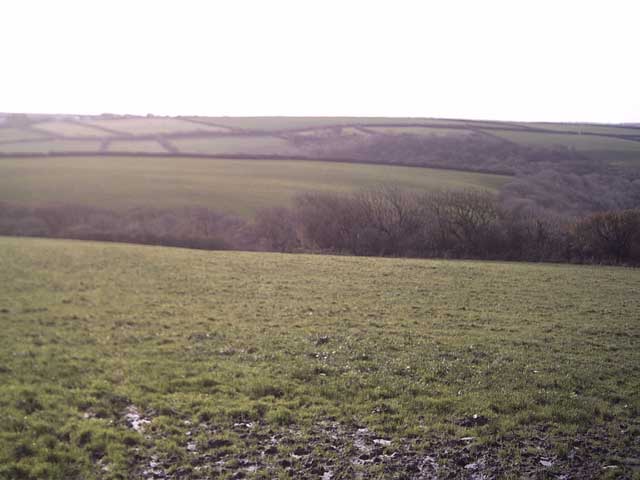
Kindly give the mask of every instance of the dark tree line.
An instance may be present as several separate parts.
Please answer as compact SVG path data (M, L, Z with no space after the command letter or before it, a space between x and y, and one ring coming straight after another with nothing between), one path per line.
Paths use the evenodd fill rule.
M174 246L203 249L252 248L252 243L245 241L244 232L247 223L242 219L202 208L161 209L155 208L137 208L119 211L76 205L51 205L32 207L0 203L0 234L9 235L108 241Z
M408 192L390 186L347 194L309 193L298 196L291 207L264 209L251 221L202 208L161 209L141 208L119 211L72 205L53 205L34 207L0 204L0 234L126 242L206 249L228 249L291 252L308 252L376 256L510 260L640 265L640 209L606 211L569 220L538 209L522 206L511 208L493 194L475 191Z
M533 209L514 209L505 207L494 195L476 191L425 193L420 194L401 191L393 188L383 188L344 196L329 194L309 194L299 197L293 211L288 218L295 223L289 230L297 233L296 241L291 240L290 245L300 245L303 250L315 249L320 251L361 255L402 256L444 258L463 258L618 264L640 264L640 209L603 212L571 220Z
M299 196L291 209L275 209L262 211L253 227L263 249L279 251L306 251L357 255L438 258L454 258L620 264L640 265L640 209L605 212L570 220L535 209L509 209L493 194L476 191L445 191L434 193L415 193L385 187L344 195L325 193L311 193Z
M297 250L360 255L447 258L472 258L541 261L566 261L565 243L566 238L565 225L555 217L535 215L531 212L513 212L502 207L496 197L488 193L474 191L426 193L412 193L393 188L380 188L347 195L320 193L306 194L298 197L293 208L278 215L285 227L277 230L278 237L266 245L272 249L285 246L288 252ZM270 239L274 229L259 231L262 239Z

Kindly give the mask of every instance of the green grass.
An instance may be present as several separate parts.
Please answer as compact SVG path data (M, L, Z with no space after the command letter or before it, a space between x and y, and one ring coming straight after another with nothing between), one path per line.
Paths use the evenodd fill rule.
M238 469L255 478L289 478L284 461L301 473L298 478L320 478L324 467L349 479L367 471L371 478L410 478L381 466L393 458L380 456L381 464L361 462L361 449L354 440L365 427L373 437L391 440L382 453L404 452L410 445L419 460L430 455L442 474L453 471L466 476L465 462L501 462L500 478L521 478L526 467L533 478L552 478L569 473L583 479L601 477L604 465L614 465L622 478L631 478L639 454L640 380L640 271L634 269L455 261L436 261L201 251L67 241L0 238L0 478L94 479L143 478L142 469L156 469L176 478L230 478ZM141 434L126 423L127 412L148 421ZM596 465L589 476L579 472L591 462ZM549 469L539 463L543 459L555 465Z
M295 133L296 136L303 137L315 137L322 138L339 136L346 137L351 137L356 136L360 137L364 136L368 136L371 134L357 127L348 127L336 127L320 128L304 130Z
M236 160L182 158L138 158L133 157L0 158L0 201L24 203L39 205L55 202L82 204L118 209L136 206L172 207L194 205L249 216L259 208L287 204L296 193L312 191L346 191L388 183L415 190L478 187L496 191L509 177L485 174L393 166L302 161Z
M567 134L556 134L546 133L493 130L487 132L513 142L523 144L537 146L548 146L550 147L555 145L573 148L579 151L607 151L638 152L640 155L640 142L603 136L586 136Z
M216 125L221 125L233 128L247 130L262 130L269 131L299 129L315 127L337 126L355 124L386 124L390 123L399 124L424 124L428 125L447 124L465 124L469 121L459 120L454 120L419 118L377 117L191 117L205 122L209 122Z
M33 126L38 129L49 133L55 135L78 137L108 137L113 135L111 133L86 125L73 122L55 121L48 121L35 124Z
M167 151L160 143L154 140L114 140L109 142L107 151L112 152L133 152L156 153L166 153Z
M584 132L608 135L635 135L640 136L640 128L629 128L615 127L603 125L601 126L597 125L581 124L570 123L566 124L548 123L529 123L528 126L548 130L567 131Z
M185 153L224 154L262 154L264 155L273 154L288 155L295 154L295 148L285 139L269 136L226 136L224 137L209 137L172 139L171 142L180 152Z
M176 118L122 118L118 119L98 119L85 121L86 124L106 128L123 133L138 135L161 134L192 132L200 131L209 132L216 132L225 131L225 129L204 125Z
M35 141L10 143L0 143L0 153L39 153L76 151L83 152L98 152L102 142L98 140L34 140Z
M610 165L628 168L640 165L640 142L609 137L605 134L640 133L640 129L616 128L610 126L550 123L529 123L419 118L365 117L166 117L96 118L74 122L58 120L44 121L34 125L43 132L61 136L87 137L87 140L38 140L38 132L6 127L0 128L0 153L38 153L72 151L100 152L101 143L90 138L110 139L114 134L97 127L128 135L163 136L182 153L270 155L302 155L306 153L283 138L275 137L263 132L299 130L298 136L335 138L338 146L345 137L364 136L363 132L347 125L365 124L370 132L393 134L461 135L470 131L503 124L507 128L522 128L522 130L485 130L490 134L521 144L542 147L565 146L593 155ZM108 149L113 152L164 152L164 148L146 138L144 144L132 143L128 140L114 141ZM550 130L581 130L603 134L603 136L586 136L528 131L524 129L527 125ZM247 134L241 136L227 135L233 129L243 130ZM451 124L469 128L464 130L448 129ZM385 124L424 126L406 126L384 127ZM32 138L32 142L9 142ZM195 135L186 137L181 135L186 133Z
M25 140L30 140L37 139L45 137L45 134L30 130L26 129L15 128L7 127L0 127L0 142L7 142Z
M367 129L378 133L394 135L406 134L421 135L448 136L462 135L469 134L470 130L440 128L434 127L368 127Z

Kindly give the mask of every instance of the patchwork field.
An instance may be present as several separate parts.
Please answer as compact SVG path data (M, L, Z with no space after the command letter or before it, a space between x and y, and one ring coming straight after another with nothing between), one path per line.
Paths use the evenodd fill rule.
M296 193L312 191L349 191L388 182L408 189L481 188L494 191L510 178L505 176L420 168L293 160L235 160L170 157L91 157L0 158L0 201L37 205L56 203L82 204L115 209L142 206L173 207L180 206L204 206L216 210L250 216L259 208L286 204Z
M574 149L607 165L629 168L640 166L640 128L613 126L552 123L529 123L448 119L363 117L104 117L53 116L48 121L47 117L20 118L16 121L0 123L0 154L25 153L104 152L119 153L136 152L191 153L215 155L276 155L283 156L344 158L344 148L361 146L380 140L383 136L408 134L418 136L458 136L481 132L508 142L543 148L565 147ZM386 157L377 159L377 163L394 164L411 148L396 144ZM562 131L582 132L590 135L565 135ZM433 160L432 165L441 166L447 162ZM428 149L417 156L429 156ZM629 135L628 139L615 138L619 135ZM89 144L86 139L96 139Z
M375 117L190 117L196 118L200 121L209 122L214 125L219 125L242 130L259 130L268 131L293 130L314 127L322 128L328 126L336 126L358 124L386 124L390 123L401 124L444 124L455 123L466 124L466 121L448 120L442 119Z
M479 478L638 478L640 459L640 270L619 268L217 252L65 241L1 238L0 243L0 433L0 478L56 479L181 478Z

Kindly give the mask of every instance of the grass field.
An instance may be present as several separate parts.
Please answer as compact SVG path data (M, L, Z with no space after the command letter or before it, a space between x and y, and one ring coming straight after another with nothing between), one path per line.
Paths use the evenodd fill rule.
M496 130L487 132L513 142L522 144L538 146L563 146L575 149L579 151L611 151L638 152L640 155L640 141L635 141L602 136L585 136L568 134L564 134L508 131L504 130Z
M172 207L193 205L248 216L260 208L287 204L296 193L312 191L346 191L388 183L415 190L480 188L495 190L510 178L506 176L392 166L303 161L237 160L179 158L138 158L128 157L0 158L0 201L4 201L40 205L50 203L75 203L117 209L138 206Z
M51 240L4 238L0 240L0 442L0 478L51 479L202 478L639 478L640 438L640 271L634 269L453 261L434 261L202 251Z
M211 132L223 132L228 130L223 128L210 126L175 118L141 118L99 119L91 120L86 122L87 124L109 129L127 134L138 135L177 133L200 131Z
M7 142L25 140L31 140L46 137L45 133L41 133L34 131L26 129L14 128L2 127L0 130L0 142Z
M269 131L299 129L317 127L335 126L357 124L387 124L391 123L398 124L423 124L427 125L434 124L465 124L469 122L462 120L453 120L418 118L376 117L192 117L204 122L210 122L216 125L221 125L233 128L247 130L260 130Z
M156 153L166 153L167 151L158 141L152 140L115 140L109 142L107 151L112 152L133 152Z
M4 143L0 143L0 153L37 153L60 152L91 152L95 151L96 153L100 150L101 140L57 140L39 140L26 142Z
M48 121L35 124L34 127L38 129L54 135L76 137L108 137L114 135L106 131L98 129L88 125L73 122L55 121Z
M295 135L305 137L316 137L323 138L337 136L347 137L360 136L367 136L371 134L357 127L332 127L328 128L319 128L300 131L295 133Z
M635 135L640 136L640 128L630 128L614 127L603 125L603 126L584 124L576 124L570 123L566 124L558 123L560 124L548 123L529 123L528 126L548 130L583 132L611 135Z
M449 136L452 135L462 135L469 134L470 130L427 127L367 127L367 131L373 131L379 133L393 135L407 134L420 135Z
M171 142L181 153L231 154L273 154L288 155L295 154L295 148L289 144L287 140L271 136L226 136L222 137L212 137L190 138L173 139Z

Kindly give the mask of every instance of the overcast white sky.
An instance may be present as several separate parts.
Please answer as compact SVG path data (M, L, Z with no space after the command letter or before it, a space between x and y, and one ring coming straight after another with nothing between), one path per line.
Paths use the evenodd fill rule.
M640 0L474 0L466 1L254 0L168 1L160 0L0 0L0 112L32 112L233 115L345 115L455 117L497 119L614 122L640 122Z

